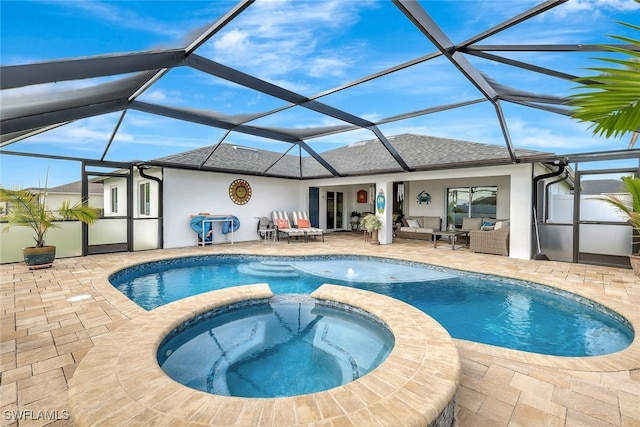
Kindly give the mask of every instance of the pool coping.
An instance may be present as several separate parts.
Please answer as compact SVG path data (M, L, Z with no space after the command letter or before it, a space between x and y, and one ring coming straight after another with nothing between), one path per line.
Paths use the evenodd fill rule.
M264 425L277 426L315 424L325 421L339 423L343 421L365 425L382 422L387 425L429 425L452 408L461 373L460 358L454 341L439 323L413 306L386 296L367 291L328 284L323 285L310 295L316 299L333 301L363 310L382 320L394 334L395 345L388 358L373 371L355 381L323 392L286 398L243 398L213 395L189 388L172 380L160 369L156 357L158 346L167 334L186 321L201 313L243 301L270 298L273 294L267 284L255 284L214 291L179 300L137 316L98 343L83 359L69 383L69 409L77 425L148 423L191 425Z

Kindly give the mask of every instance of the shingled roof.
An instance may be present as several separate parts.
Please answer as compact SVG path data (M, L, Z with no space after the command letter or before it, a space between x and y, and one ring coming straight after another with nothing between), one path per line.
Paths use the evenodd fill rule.
M60 193L81 194L81 181L77 181L75 182L69 183L47 189L47 192L52 193ZM102 183L89 183L89 194L103 194L103 187Z
M333 175L311 156L300 157L296 154L281 153L226 143L216 145L205 147L154 160L149 163L163 166L186 167L191 168L198 167L204 170L244 173L295 178L318 178ZM507 164L512 163L508 150L502 146L406 133L388 138L399 154L413 170L443 169L454 167ZM382 173L401 172L402 169L379 140L373 139L358 142L321 153L322 157L343 176L364 175ZM521 161L532 161L553 158L553 153L528 150L518 150L517 154Z

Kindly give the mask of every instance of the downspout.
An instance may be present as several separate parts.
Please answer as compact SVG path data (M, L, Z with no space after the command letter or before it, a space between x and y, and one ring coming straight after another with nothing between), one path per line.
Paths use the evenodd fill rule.
M163 207L164 203L163 196L163 180L160 178L146 174L143 170L147 167L143 164L137 164L136 166L141 177L152 180L158 183L158 197L159 201L158 206L158 235L161 249L164 248L163 231ZM163 171L161 168L161 173Z
M557 179L547 183L545 183L544 188L544 195L546 201L547 199L548 202L549 196L549 187L554 184L564 181L566 181L569 177L569 173L565 170L561 177ZM545 219L548 218L549 214L549 203L545 203L545 210L543 218ZM569 190L573 190L573 186L571 186Z
M538 202L537 193L538 184L540 180L552 177L558 176L565 172L565 169L568 164L567 159L563 158L549 165L558 166L558 170L556 171L534 177L533 182L533 205L537 215L538 213Z
M539 241L538 222L539 213L538 200L538 184L541 180L557 176L563 174L568 163L566 158L563 158L556 161L549 165L558 166L558 170L545 174L534 177L533 182L533 188L532 201L534 218L533 219L533 230L535 233L536 241L535 239L536 245L534 259L549 259L542 255Z

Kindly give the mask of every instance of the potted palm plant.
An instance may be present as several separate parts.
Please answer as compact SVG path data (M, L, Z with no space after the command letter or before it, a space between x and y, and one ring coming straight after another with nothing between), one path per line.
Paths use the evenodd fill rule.
M360 224L361 228L365 231L365 241L368 241L372 244L379 244L378 236L378 232L382 227L382 223L378 216L374 214L368 214L361 219Z
M23 252L25 264L31 269L50 267L55 259L56 246L44 244L47 230L60 227L55 221L75 219L88 224L95 223L99 217L99 210L90 206L85 202L81 201L73 205L67 200L62 203L60 209L56 212L46 209L46 190L44 199L40 200L39 196L26 189L11 190L0 188L0 202L8 203L7 223L2 231L8 231L10 227L15 226L29 227L34 231L35 246L24 248Z

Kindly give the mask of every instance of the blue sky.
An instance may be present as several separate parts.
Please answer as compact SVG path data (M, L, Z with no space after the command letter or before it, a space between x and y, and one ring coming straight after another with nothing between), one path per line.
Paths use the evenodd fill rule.
M315 96L358 79L437 50L390 1L270 1L258 0L196 52L200 55L306 96ZM185 46L193 33L215 21L234 6L236 1L5 1L0 2L0 62L3 66L86 56ZM479 98L479 92L442 57L352 88L322 97L318 100L372 121L435 106ZM546 13L485 40L480 44L585 44L614 42L608 34L638 36L615 21L640 23L640 5L632 0L572 0ZM227 115L266 111L285 106L285 102L184 67L172 70L140 97L139 101L215 111ZM225 135L223 130L190 124L129 110L106 155L105 160L148 160L216 143ZM629 138L607 140L592 136L588 126L563 116L502 103L514 148L546 151L560 154L625 149ZM486 102L468 107L380 125L386 136L409 132L500 145L505 143L492 106ZM501 0L497 1L421 1L423 7L455 44L534 6L538 1ZM80 120L27 140L4 146L6 150L43 153L63 156L101 158L120 115L112 114ZM47 175L49 187L80 179L80 163L3 155L0 159L0 185L11 188L42 186ZM488 77L504 85L525 89L531 92L566 96L577 85L473 57L468 60ZM499 53L504 56L577 75L591 74L584 68L600 65L592 58L606 54L553 52L535 53ZM255 121L254 125L287 128L330 126L340 122L298 106ZM1 96L6 100L30 100L57 95L61 90L85 87L114 77L9 90ZM349 143L373 138L372 132L361 130L306 141L317 153ZM233 133L224 141L285 152L290 145Z

